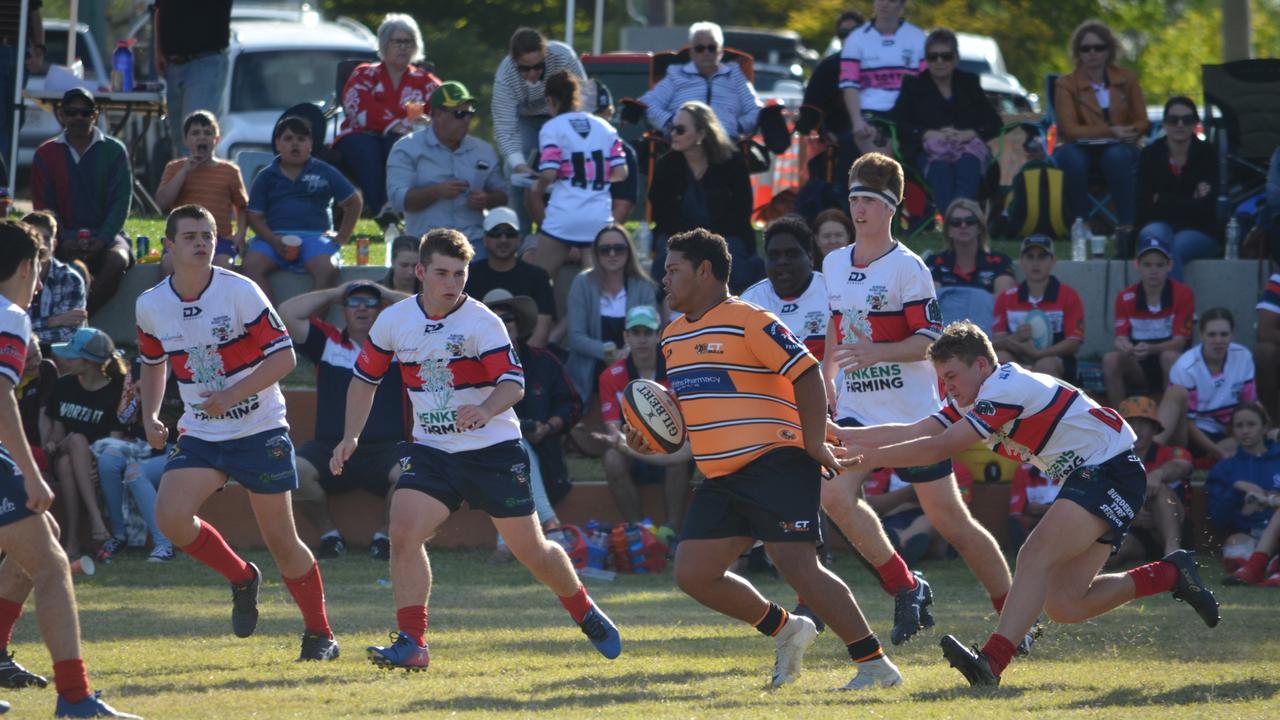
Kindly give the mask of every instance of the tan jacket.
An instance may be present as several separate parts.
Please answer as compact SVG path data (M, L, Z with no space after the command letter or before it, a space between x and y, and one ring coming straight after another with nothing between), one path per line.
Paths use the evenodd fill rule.
M1150 123L1146 114L1146 104L1136 73L1111 65L1106 71L1109 82L1110 96L1109 120L1104 120L1103 113L1091 84L1083 70L1079 69L1058 79L1055 85L1054 102L1059 142L1071 142L1084 139L1115 138L1109 127L1131 125L1136 128L1140 137L1150 129Z

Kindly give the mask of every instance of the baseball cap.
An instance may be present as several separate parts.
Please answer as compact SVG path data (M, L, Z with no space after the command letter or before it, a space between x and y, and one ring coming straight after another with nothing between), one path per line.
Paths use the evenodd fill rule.
M1144 396L1131 396L1123 401L1118 408L1119 414L1126 420L1131 420L1141 418L1155 423L1158 432L1164 431L1163 424L1159 421L1156 403L1151 398Z
M83 359L98 363L104 363L115 354L116 349L112 340L108 335L99 329L88 327L83 327L78 329L69 341L64 343L56 343L52 345L52 351L57 357L65 359Z
M348 284L343 293L344 300L359 292L364 292L375 296L381 301L383 298L382 289L374 282L367 280L357 280Z
M65 92L62 98L62 104L64 105L75 99L83 100L88 103L91 107L96 108L96 98L90 90L82 87L73 87Z
M1037 233L1027 237L1022 241L1020 253L1024 253L1033 248L1040 248L1048 252L1051 256L1055 255L1053 242L1052 238L1046 235Z
M474 98L463 83L455 81L444 82L431 96L430 101L432 107L454 109L468 102L473 102Z
M595 112L601 112L606 110L614 104L611 91L603 82L596 80L595 83L596 94L595 99Z
M1172 260L1171 252L1163 241L1158 236L1148 236L1140 238L1135 257L1139 258L1144 254L1150 251L1156 251L1161 253Z
M630 330L636 327L647 327L655 331L659 329L659 321L657 311L653 306L647 305L638 305L628 310L625 321L625 329Z
M520 227L520 223L517 215L515 211L508 207L502 206L490 209L485 216L483 224L483 228L486 233L501 225L508 225L519 231Z

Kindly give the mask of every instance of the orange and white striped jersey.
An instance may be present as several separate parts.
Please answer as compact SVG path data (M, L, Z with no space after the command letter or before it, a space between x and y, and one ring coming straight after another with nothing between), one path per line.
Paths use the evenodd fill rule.
M817 366L817 361L793 333L775 315L732 296L703 314L696 322L683 315L665 328L661 346L666 362L668 379L684 416L697 466L709 478L732 474L773 449L786 446L804 447L793 382Z

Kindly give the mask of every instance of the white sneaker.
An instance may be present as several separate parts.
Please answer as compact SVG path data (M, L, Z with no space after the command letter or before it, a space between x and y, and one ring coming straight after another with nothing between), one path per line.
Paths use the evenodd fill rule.
M148 562L157 563L165 563L174 559L175 555L175 551L172 545L157 545L150 554L148 558Z
M817 638L818 632L813 622L806 617L795 615L789 615L786 623L775 636L776 648L776 658L770 686L776 688L796 680L801 673L801 667L804 654Z
M840 689L847 690L859 690L874 687L886 688L901 685L904 681L903 677L898 668L891 662L887 656L883 656L877 659L858 664L858 674Z

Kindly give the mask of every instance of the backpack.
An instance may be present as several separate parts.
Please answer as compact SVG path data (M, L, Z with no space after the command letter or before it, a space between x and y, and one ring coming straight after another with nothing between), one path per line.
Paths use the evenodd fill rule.
M1022 238L1039 233L1058 239L1066 238L1069 233L1063 170L1049 162L1037 160L1026 162L1014 177L1011 190L1004 214L993 230L993 234L1011 237Z

